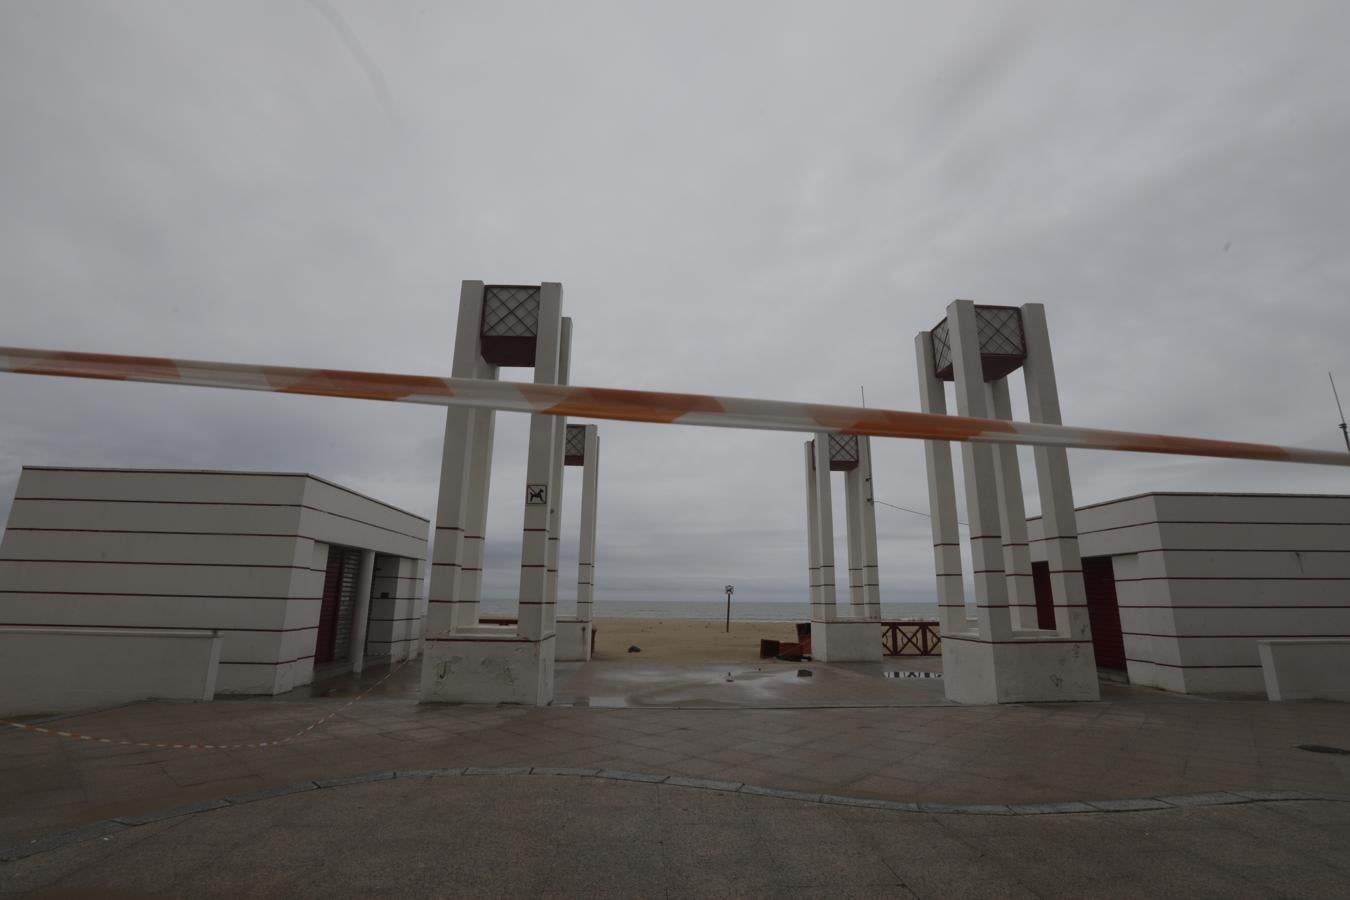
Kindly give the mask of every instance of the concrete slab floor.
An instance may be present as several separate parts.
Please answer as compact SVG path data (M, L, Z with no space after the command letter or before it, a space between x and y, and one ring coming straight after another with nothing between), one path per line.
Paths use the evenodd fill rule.
M394 779L293 794L166 820L93 838L4 865L1 891L7 896L247 896L776 897L799 892L831 897L1341 897L1350 885L1350 804L1295 803L1066 816L943 816L801 802L797 800L572 776Z
M816 664L810 685L757 685L780 674L717 682L702 668L664 686L662 670L616 675L592 664L572 672L564 691L574 698L612 695L628 699L612 708L420 705L415 702L416 666L373 670L277 698L238 699L204 704L150 702L67 717L49 726L95 741L3 729L0 736L0 847L117 817L129 817L317 780L395 770L550 766L740 783L763 789L923 804L1054 804L1164 797L1209 792L1307 791L1350 794L1350 757L1299 751L1302 743L1350 748L1350 719L1343 704L1199 700L1135 688L1108 686L1099 703L966 707L923 701L935 682L886 682L876 674ZM1280 810L1307 805L1308 821L1288 826L1248 805L1223 808L1242 822L1264 823L1345 849L1345 820L1332 804L1284 804ZM709 884L677 864L671 893L747 893L805 876L790 866L755 871L768 880L752 883L728 874ZM782 698L874 688L883 703L866 707L786 705ZM473 815L471 799L429 814L422 827ZM467 882L494 894L494 875L461 860ZM222 747L232 749L172 749L102 742L96 739ZM958 876L975 891L988 873L978 864ZM1206 810L1164 809L1157 814L1182 823ZM355 821L379 842L383 820L359 817ZM851 885L853 893L899 891L889 883ZM501 776L479 776L480 787L445 789L493 792ZM619 878L611 890L641 895L644 887ZM896 878L921 895L922 876L910 873ZM729 859L742 859L751 851L727 843ZM636 811L645 802L610 790ZM726 705L727 689L738 692L744 705ZM685 846L690 859L717 850ZM509 841L501 834L490 845L497 854ZM276 891L289 890L288 876L277 875ZM756 695L781 708L754 708ZM535 887L513 882L506 887L528 893ZM1230 848L1251 844L1230 835ZM590 809L603 818L608 805Z

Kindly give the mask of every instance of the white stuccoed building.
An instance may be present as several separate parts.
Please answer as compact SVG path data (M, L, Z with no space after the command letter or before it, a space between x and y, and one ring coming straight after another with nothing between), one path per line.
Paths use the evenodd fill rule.
M397 661L418 655L422 634L421 590L429 521L308 474L209 471L24 467L0 549L0 714L47 712L146 697L207 699L216 694L278 694L312 682L315 671L361 670L369 660Z
M1098 666L1123 672L1131 683L1188 693L1262 693L1266 691L1260 648L1262 641L1304 656L1317 644L1344 648L1350 636L1350 496L1320 495L1155 492L1081 507L1076 512L1092 637ZM1042 520L1028 520L1036 600L1042 627L1050 627L1054 615L1045 586L1048 573ZM1319 663L1320 697L1339 679ZM1339 675L1342 694L1350 687L1350 671ZM1337 649L1334 664L1345 667L1346 649Z

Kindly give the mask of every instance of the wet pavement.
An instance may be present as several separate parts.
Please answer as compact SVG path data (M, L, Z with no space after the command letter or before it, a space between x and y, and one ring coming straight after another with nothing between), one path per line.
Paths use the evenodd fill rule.
M941 685L941 658L902 657L875 664L820 664L767 660L752 664L683 665L667 663L594 662L560 670L557 681L555 705L621 708L646 707L705 708L743 707L764 709L773 708L922 706L946 703ZM914 679L887 677L910 674L936 676Z
M276 698L222 700L206 704L149 702L67 717L48 725L75 738L4 729L0 738L0 848L101 821L302 783L379 772L461 767L576 767L728 781L766 789L918 803L1055 803L1230 791L1297 790L1350 795L1350 755L1307 752L1300 745L1350 748L1350 713L1344 704L1199 699L1107 684L1100 703L965 707L946 704L937 679L887 679L879 669L777 663L736 669L693 667L681 673L655 665L577 666L558 680L561 705L545 708L417 704L417 665L344 676ZM538 791L573 791L584 823L615 816L649 841L663 841L651 821L676 832L679 819L647 818L676 788L630 792L621 787L589 795L591 778L566 788L501 779L444 788L446 822L490 807L494 790L518 806L520 818L480 821L475 845L499 854L515 840L528 847L557 836L562 822L526 814ZM403 788L357 788L342 819L301 811L309 804L349 803L339 798L288 799L281 806L328 823L329 832L300 840L308 854L345 835L350 847L377 846L386 827L402 833ZM141 839L140 830L81 848L54 850L0 869L0 892L15 871L73 872L60 859L111 871L122 865L116 852L98 856L97 846L120 847ZM1220 834L1230 850L1251 843L1251 829L1279 822L1249 803ZM920 882L902 865L892 881L854 885L862 895L901 896ZM207 818L192 816L153 832L179 835L181 860L195 858L190 838ZM755 823L757 840L774 833L756 799L746 797L732 822ZM843 813L801 812L803 836L834 827ZM264 839L237 822L231 826L281 856L295 835L268 832ZM1007 826L1002 847L1032 846L1031 825ZM203 815L260 816L254 827L272 827L265 801L253 811L227 809ZM189 750L118 744L119 740L233 748ZM1327 835L1348 836L1342 814L1325 812ZM1280 850L1282 864L1308 863L1327 878L1326 859L1300 859ZM666 859L663 877L694 878L689 867ZM821 884L762 873L764 885ZM388 851L420 872L412 846ZM603 845L594 845L599 872L615 868ZM916 671L935 661L901 659L899 668ZM230 852L255 853L242 836ZM724 871L726 891L746 886ZM161 840L146 832L146 853ZM834 705L846 693L859 705ZM1156 814L1177 821L1182 809ZM1306 803L1311 810L1343 806Z

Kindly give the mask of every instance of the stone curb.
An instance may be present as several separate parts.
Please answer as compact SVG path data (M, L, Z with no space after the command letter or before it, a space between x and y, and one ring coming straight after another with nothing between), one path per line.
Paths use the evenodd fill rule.
M0 862L11 862L73 844L157 822L302 793L391 780L481 776L516 776L567 777L663 785L686 789L766 797L810 803L908 813L1019 816L1066 815L1089 813L1122 813L1247 804L1304 801L1350 803L1350 795L1327 792L1244 790L1209 792L1148 798L1015 804L914 803L873 798L808 793L718 780L623 771L557 767L469 767L460 768L384 771L302 782L143 814L114 817L0 849Z

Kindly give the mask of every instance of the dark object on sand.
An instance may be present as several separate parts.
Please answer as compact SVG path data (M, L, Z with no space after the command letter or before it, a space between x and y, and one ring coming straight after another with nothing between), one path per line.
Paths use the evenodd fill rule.
M632 653L636 653L641 652L641 648L636 645L630 645L627 652Z
M813 677L813 672L809 669L799 669L797 672L797 677L802 678Z
M765 639L761 639L760 643L759 658L766 659L777 657L781 652L781 642L777 640Z
M808 657L812 655L811 634L811 623L797 623L796 629L798 640L801 646L801 655Z

